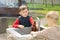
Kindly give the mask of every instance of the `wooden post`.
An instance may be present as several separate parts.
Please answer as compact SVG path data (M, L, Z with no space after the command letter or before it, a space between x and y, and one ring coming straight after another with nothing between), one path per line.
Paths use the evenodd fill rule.
M8 28L8 23L7 18L1 17L0 20L0 34L3 33L7 32L6 31L6 28Z
M19 7L22 3L22 0L18 0L18 5Z

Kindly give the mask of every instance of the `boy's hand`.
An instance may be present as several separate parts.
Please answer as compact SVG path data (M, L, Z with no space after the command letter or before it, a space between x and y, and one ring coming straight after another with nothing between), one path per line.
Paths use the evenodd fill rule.
M25 27L22 25L18 25L19 28L23 29Z

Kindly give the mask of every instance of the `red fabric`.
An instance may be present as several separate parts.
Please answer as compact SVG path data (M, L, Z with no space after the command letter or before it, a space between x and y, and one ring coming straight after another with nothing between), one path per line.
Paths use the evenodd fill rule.
M12 24L13 28L18 28L19 23L19 19L17 18L13 24L13 26ZM32 17L30 17L29 21L30 21L32 25L34 25L34 21Z
M13 26L12 24L13 28L18 28L19 23L19 19L17 18L13 24Z
M34 21L32 17L30 17L30 21L32 25L34 25Z

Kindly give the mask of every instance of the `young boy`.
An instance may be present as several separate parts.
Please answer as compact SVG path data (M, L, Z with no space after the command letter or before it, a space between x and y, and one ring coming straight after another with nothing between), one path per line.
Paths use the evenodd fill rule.
M17 18L13 24L14 29L15 28L19 28L23 29L25 27L29 27L33 26L34 28L33 24L34 26L34 21L32 17L30 16L28 16L28 10L27 6L23 5L19 7L19 11L20 17ZM37 30L37 27L36 28Z

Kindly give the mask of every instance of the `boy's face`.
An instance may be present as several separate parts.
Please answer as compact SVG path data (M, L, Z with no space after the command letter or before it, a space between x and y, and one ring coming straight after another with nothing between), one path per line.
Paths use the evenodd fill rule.
M25 9L21 11L20 10L19 14L24 17L27 17L28 15L28 9Z

